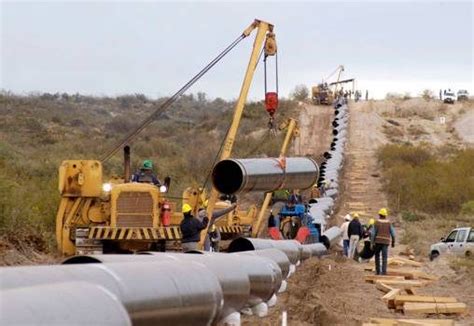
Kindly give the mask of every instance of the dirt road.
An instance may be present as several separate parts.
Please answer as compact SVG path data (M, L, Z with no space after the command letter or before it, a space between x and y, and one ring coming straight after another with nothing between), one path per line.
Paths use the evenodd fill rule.
M247 316L243 318L243 325L277 325L282 323L282 313L286 311L289 325L359 325L373 317L399 318L402 316L389 310L381 299L382 294L372 285L364 282L364 265L344 258L337 252L333 252L331 256L320 259L310 259L302 264L288 281L288 292L279 295L277 306L271 309L269 317L262 319ZM393 103L370 102L350 103L349 141L346 150L346 160L343 175L341 179L343 187L339 209L335 215L334 224L340 224L339 218L349 212L359 212L364 220L375 216L379 208L386 206L386 199L381 189L380 172L377 164L376 153L378 147L391 141L385 136L387 120L394 117L385 113L395 111ZM440 276L441 280L421 290L420 294L457 297L459 301L466 303L471 310L474 305L472 291L472 281L456 274L443 259L432 263L425 262L425 271ZM332 111L315 110L310 106L302 111L301 140L296 145L295 153L302 155L311 153L318 155L326 150L330 137L321 130L327 130L327 119L332 120ZM437 121L423 118L411 117L410 125L443 129L443 134L436 136L439 141L449 142L452 137L448 126L440 126ZM468 315L458 320L464 325L470 323L471 317ZM398 244L394 249L390 250L392 255L404 249L403 245ZM397 229L399 241L403 230ZM409 135L413 141L415 135Z

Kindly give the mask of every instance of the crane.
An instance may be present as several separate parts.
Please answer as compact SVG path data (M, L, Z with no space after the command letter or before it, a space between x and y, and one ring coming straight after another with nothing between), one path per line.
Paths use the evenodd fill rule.
M235 108L232 122L222 147L220 158L225 159L231 155L237 131L257 64L262 53L264 54L265 74L267 58L276 57L277 49L272 24L256 19L226 48L168 99L157 107L155 111L109 150L98 160L66 160L61 163L59 170L58 186L61 198L56 216L56 238L59 251L64 254L85 253L122 250L146 250L162 241L174 241L180 239L179 223L182 219L182 214L176 211L176 204L167 197L167 187L159 187L144 183L130 183L130 143L146 128L157 119L183 94L212 68L241 41L257 30L249 62ZM124 149L124 181L118 180L113 183L103 183L103 163L107 161L121 149ZM278 106L278 84L276 81L276 92L265 92L265 107L271 121ZM212 215L218 192L213 188L207 211ZM265 91L267 86L265 77ZM275 69L277 76L277 63ZM207 229L202 234L207 234Z
M220 161L229 158L231 154L239 125L241 120L244 107L258 61L259 56L263 48L265 59L269 56L275 56L277 52L276 42L272 24L260 20L256 20L242 33L248 36L253 30L257 30L250 58L241 88L239 97L235 106L232 122L226 137L220 157ZM219 194L217 190L213 187L209 198L207 212L208 216L212 216L216 201ZM267 110L271 116L273 116L275 105L275 94L266 93L266 98ZM201 232L200 246L202 247L208 232L209 226L213 224L212 219L208 224L207 228Z

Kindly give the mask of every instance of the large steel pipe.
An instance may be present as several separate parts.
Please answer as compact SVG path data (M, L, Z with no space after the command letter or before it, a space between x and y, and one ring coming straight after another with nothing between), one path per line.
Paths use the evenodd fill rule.
M309 244L303 245L304 249L310 251L312 257L319 257L323 255L327 254L327 249L324 244L320 243L312 243L314 244Z
M69 264L98 263L106 263L139 262L154 262L187 261L195 262L209 268L218 278L222 288L224 299L224 305L219 320L229 315L234 312L239 311L248 302L250 295L250 287L249 278L245 270L239 267L237 262L227 262L225 263L209 259L204 262L202 258L198 255L185 254L179 253L164 253L146 252L145 254L133 255L99 255L77 256L66 259L64 263Z
M228 248L228 252L236 252L257 250L273 248L278 249L284 252L287 256L291 263L295 265L300 259L300 248L291 240L273 240L267 239L245 238L241 237L233 240L230 244Z
M162 263L137 261L129 263L98 264L51 266L31 266L4 268L0 269L0 276L2 288L28 286L42 284L50 284L75 280L86 280L91 283L103 286L116 295L126 308L134 325L162 324L185 325L193 324L200 325L209 325L217 321L222 308L223 296L221 287L217 278L210 270L197 263L179 261Z
M282 279L282 273L280 268L274 261L264 257L257 257L247 256L237 260L232 255L221 253L207 253L203 255L197 254L167 254L179 259L192 261L200 263L204 265L217 274L222 279L229 278L225 274L237 269L244 272L246 277L246 281L250 283L250 298L248 294L243 302L252 305L262 302L268 301L278 290L281 285ZM239 291L238 286L241 280L241 276L239 276L239 283L233 282L232 283L226 282L226 288L229 288L229 291ZM158 258L163 256L163 253L151 252L153 256Z
M286 279L288 276L290 268L290 262L286 254L280 250L272 248L267 249L263 249L261 250L251 251L237 252L232 254L245 255L249 255L254 256L265 257L270 259L277 263L281 270L283 279Z
M323 232L323 235L321 236L321 240L328 249L336 243L338 239L342 234L342 232L340 228L336 226L334 226Z
M304 189L309 188L317 182L319 171L317 163L310 158L302 157L294 157L290 158L286 158L286 163L282 164L278 158L229 159L218 162L212 171L212 181L215 188L220 192L226 194L232 194L249 191L274 191L282 188L293 189Z
M99 285L85 282L69 282L65 283L48 284L4 290L0 294L1 302L0 325L122 325L127 326L132 324L130 318L119 299L104 287ZM23 277L19 273L18 278Z

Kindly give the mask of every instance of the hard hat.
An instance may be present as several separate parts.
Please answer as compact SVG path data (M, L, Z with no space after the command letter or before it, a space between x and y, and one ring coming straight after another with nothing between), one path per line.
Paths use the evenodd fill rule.
M350 221L351 219L351 218L350 214L346 214L344 218L345 221Z
M375 223L375 219L373 218L371 218L368 223L369 227L370 225L374 225Z
M357 213L352 213L353 218L359 218L359 214Z
M206 209L208 206L209 201L210 200L206 199L203 204L203 205Z
M211 232L215 232L216 230L216 226L213 224L211 227Z
M388 212L386 208L381 208L378 213L380 215L386 217L388 214Z
M143 163L142 167L144 168L142 169L153 169L153 162L150 160L144 160Z
M190 205L186 203L182 206L182 213L187 213L192 211L192 209L191 205Z

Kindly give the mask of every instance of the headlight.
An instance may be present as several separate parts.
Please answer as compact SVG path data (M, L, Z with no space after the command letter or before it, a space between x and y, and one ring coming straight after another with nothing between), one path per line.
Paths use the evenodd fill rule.
M105 183L104 185L103 183L102 190L105 192L110 192L112 188L112 185L109 183Z
M167 192L167 187L165 185L161 185L159 189L161 193L163 193Z

